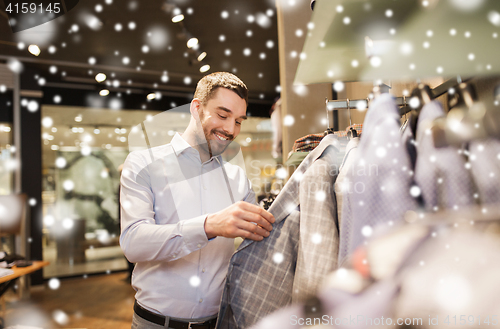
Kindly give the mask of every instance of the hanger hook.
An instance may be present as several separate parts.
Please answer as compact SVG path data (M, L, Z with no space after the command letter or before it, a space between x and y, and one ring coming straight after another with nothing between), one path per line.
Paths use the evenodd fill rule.
M351 127L352 124L351 115L350 106L350 102L348 98L347 99L347 107L349 114L349 123Z

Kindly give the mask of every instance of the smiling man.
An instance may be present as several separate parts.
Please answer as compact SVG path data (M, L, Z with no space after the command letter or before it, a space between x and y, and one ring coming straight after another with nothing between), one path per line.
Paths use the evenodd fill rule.
M229 260L234 250L234 237L241 237L259 241L268 236L275 219L270 213L257 206L254 194L243 169L223 161L221 154L240 132L242 122L246 119L248 92L244 83L231 73L218 72L206 76L199 81L190 107L191 117L189 125L183 134L175 134L171 143L142 151L132 152L126 160L121 178L121 217L122 229L120 243L126 257L136 265L132 277L132 286L137 291L132 328L190 328L195 329L214 328Z

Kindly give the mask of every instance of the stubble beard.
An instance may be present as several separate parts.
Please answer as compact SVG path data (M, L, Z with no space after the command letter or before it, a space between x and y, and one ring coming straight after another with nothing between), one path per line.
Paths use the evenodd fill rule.
M203 150L209 154L210 158L215 155L216 156L222 154L230 143L226 144L221 150L217 150L220 148L216 141L210 139L210 136L216 132L227 137L230 142L234 139L234 136L230 135L229 136L215 129L209 130L206 123L204 110L200 108L199 113L200 124L203 131L203 137L198 135L197 141L200 146ZM213 141L214 145L211 144Z

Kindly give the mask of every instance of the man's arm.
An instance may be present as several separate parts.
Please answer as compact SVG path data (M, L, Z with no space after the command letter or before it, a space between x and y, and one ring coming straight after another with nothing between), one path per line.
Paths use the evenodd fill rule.
M209 238L220 236L231 238L238 237L260 240L269 235L274 218L271 214L257 206L244 201L238 202L214 214L200 216L173 224L156 225L154 218L154 197L151 187L151 178L146 161L138 153L131 153L125 162L121 180L121 193L120 197L122 230L120 238L120 245L125 255L130 262L158 261L172 261L183 257L206 246ZM249 192L245 200L250 200L254 192Z
M125 255L130 262L158 261L172 261L183 257L205 246L208 242L204 227L206 215L197 217L172 224L156 225L154 218L154 197L151 187L151 181L150 172L146 162L140 153L131 153L125 162L121 178L121 191L120 195L122 232L120 238L120 245Z

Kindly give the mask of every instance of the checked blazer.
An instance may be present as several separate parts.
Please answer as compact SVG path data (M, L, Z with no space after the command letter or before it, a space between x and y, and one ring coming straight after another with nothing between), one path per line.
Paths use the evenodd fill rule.
M335 269L338 252L338 238L337 217L334 189L336 174L338 150L335 146L337 139L332 135L327 135L321 142L303 161L290 178L269 209L276 219L269 236L260 242L245 240L233 255L231 259L222 298L218 321L216 328L221 329L248 328L268 314L295 301L301 301L315 294L322 277Z

